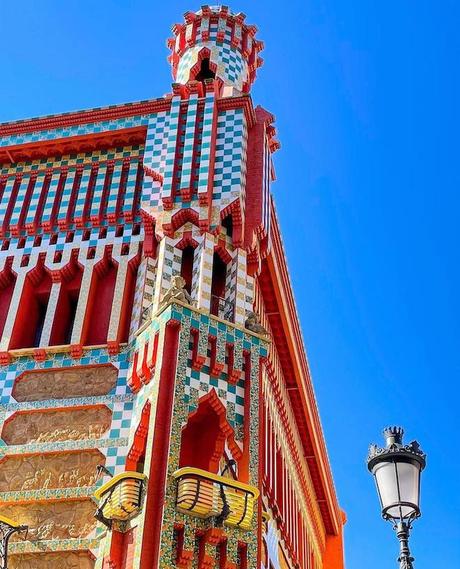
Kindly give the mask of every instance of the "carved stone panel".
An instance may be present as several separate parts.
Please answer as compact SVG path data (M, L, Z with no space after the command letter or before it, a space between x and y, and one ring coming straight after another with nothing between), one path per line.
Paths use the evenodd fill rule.
M29 504L9 504L0 506L3 515L29 527L27 540L28 541L79 538L83 538L89 535L96 525L96 521L94 517L95 505L91 500L77 500L73 501L45 502L36 502ZM14 537L15 541L20 537Z
M105 463L105 456L99 451L95 449L69 453L59 453L21 456L17 455L6 457L0 464L0 492L27 491L44 489L92 486L96 481L96 465Z
M94 569L95 561L89 552L80 551L74 552L61 552L51 553L45 552L30 554L13 555L9 556L8 567L11 569Z
M98 406L87 408L51 410L27 412L17 412L5 422L2 432L2 438L8 445L17 445L30 443L53 442L71 440L98 439L110 428L112 412L107 406Z
M35 401L106 395L115 388L117 382L118 370L110 365L99 365L94 367L76 368L67 368L25 372L16 379L12 395L18 402Z

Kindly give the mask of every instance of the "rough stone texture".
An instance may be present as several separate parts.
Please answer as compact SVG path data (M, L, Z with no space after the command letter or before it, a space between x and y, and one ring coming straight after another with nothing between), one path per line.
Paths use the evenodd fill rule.
M2 438L8 445L16 445L32 443L53 442L71 440L96 439L100 438L110 428L112 412L107 406L99 406L88 408L54 410L48 411L22 412L15 413L10 419L5 422L2 432Z
M26 372L17 378L13 390L13 396L19 402L43 400L105 395L115 388L119 371L113 366L95 366L88 368L78 368L56 369L45 371Z
M68 552L48 553L26 554L9 556L9 561L8 565L10 569L94 569L95 562L89 552Z
M73 501L47 502L37 502L29 504L15 504L2 506L2 515L15 520L19 523L29 526L28 541L79 538L84 538L93 530L97 523L94 517L95 505L91 500L75 500Z
M53 488L81 487L94 485L96 481L96 468L98 464L104 464L106 458L99 450L89 450L70 453L62 453L6 457L0 464L0 492L25 491Z

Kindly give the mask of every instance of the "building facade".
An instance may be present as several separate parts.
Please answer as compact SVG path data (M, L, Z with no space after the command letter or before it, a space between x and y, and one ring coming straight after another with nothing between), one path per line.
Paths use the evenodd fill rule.
M262 568L343 569L343 514L338 507L270 187L274 177L272 155L278 148L273 115L253 103L250 93L264 46L243 14L221 7L204 6L173 27L173 36L168 42L174 80L172 92L158 99L0 124L0 526L28 525L28 535L16 531L8 543L9 569L119 569L192 568L243 569Z

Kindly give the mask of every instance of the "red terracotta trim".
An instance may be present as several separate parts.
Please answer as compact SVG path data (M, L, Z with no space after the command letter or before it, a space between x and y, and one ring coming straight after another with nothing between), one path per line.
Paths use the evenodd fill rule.
M145 511L145 520L140 565L140 569L150 569L159 565L162 519L166 487L166 478L173 405L175 376L176 372L179 339L180 323L175 320L171 320L166 325L163 352L163 361L160 373L159 383L158 404L155 419L154 441L152 451L151 465L149 475L149 491L146 498Z

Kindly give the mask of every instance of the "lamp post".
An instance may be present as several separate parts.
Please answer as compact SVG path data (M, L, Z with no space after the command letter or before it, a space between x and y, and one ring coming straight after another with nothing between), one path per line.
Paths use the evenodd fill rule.
M10 519L0 515L0 569L7 569L8 543L10 538L14 533L19 532L25 531L29 528L27 526L18 524Z
M421 515L420 508L420 483L421 471L425 468L426 456L417 442L413 441L407 445L403 444L403 438L404 430L400 427L387 427L383 433L387 444L383 449L374 444L370 446L367 462L368 469L374 476L381 505L383 518L392 523L400 543L400 554L398 559L401 569L413 569L413 558L410 553L408 541L413 521Z

